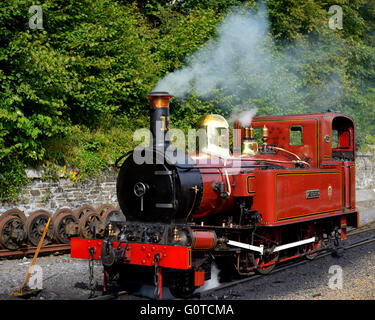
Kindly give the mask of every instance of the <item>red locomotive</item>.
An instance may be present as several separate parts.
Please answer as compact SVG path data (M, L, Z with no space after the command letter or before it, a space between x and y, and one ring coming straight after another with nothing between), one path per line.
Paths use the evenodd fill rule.
M210 277L212 261L226 274L247 275L254 271L263 274L270 273L277 263L301 256L312 259L323 249L346 238L346 227L358 228L359 215L355 208L355 136L353 120L348 116L332 112L304 115L256 117L248 124L233 123L233 153L229 147L229 127L227 121L219 115L209 115L202 118L198 125L203 135L199 137L200 152L193 154L182 153L171 146L169 127L169 101L172 96L165 92L153 92L148 96L151 104L151 143L149 148L128 153L119 173L117 183L117 195L120 206L127 220L114 218L106 225L106 235L104 239L71 239L71 256L75 258L102 260L104 268L104 289L107 279L119 276L119 281L130 289L153 278L155 285L155 296L160 299L164 283L176 297L187 297ZM152 161L140 163L136 156L149 157Z

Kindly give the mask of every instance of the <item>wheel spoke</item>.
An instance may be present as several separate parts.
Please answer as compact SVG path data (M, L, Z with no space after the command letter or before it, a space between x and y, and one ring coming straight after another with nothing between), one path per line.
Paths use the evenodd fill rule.
M279 252L267 253L267 252L272 252L272 249L278 244L279 240L279 232L276 230L271 230L267 231L264 231L257 236L256 234L252 245L258 246L263 245L266 252L262 255L258 253L250 253L249 256L252 263L255 268L256 272L262 274L268 274L273 270L277 263L279 259Z

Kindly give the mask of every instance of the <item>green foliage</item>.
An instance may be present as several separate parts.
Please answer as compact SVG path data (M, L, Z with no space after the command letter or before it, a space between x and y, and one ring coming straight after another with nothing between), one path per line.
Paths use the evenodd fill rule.
M17 197L20 192L23 185L29 181L24 170L27 168L24 163L17 161L12 162L4 163L6 162L0 162L0 198L2 202L13 201Z
M60 166L56 169L61 169L65 164L69 164L70 169L65 169L69 175L73 172L77 171L73 176L79 181L84 181L88 176L97 175L104 169L115 162L123 153L134 148L136 144L133 140L133 132L136 128L133 124L129 124L125 119L120 119L117 123L114 121L110 121L113 127L109 127L109 120L102 120L103 126L96 129L91 129L77 125L72 127L70 134L62 139L52 139L46 142L48 153L46 156L50 165L55 163ZM146 126L146 119L138 119L135 123L140 127Z
M75 124L96 128L100 125L100 119L124 113L134 114L144 110L145 96L153 87L159 68L158 55L153 50L156 32L151 29L135 5L123 5L107 0L90 1L86 0L61 2L50 0L42 4L44 25L42 30L31 30L28 26L29 15L28 8L35 3L26 0L18 1L10 1L0 3L0 104L0 160L9 167L13 167L15 160L30 165L42 163L48 159L47 141L52 139L58 141L71 134L70 127ZM85 151L81 151L92 167L96 166L103 167L103 161L95 163Z
M284 41L289 41L295 39L301 35L321 29L327 26L328 16L327 12L319 3L319 1L309 0L283 0L279 1L269 0L267 2L271 24L271 31L275 38Z
M161 24L158 29L159 31L159 38L156 49L162 63L161 78L167 73L172 72L182 66L185 59L199 48L210 38L215 35L216 25L222 18L222 14L213 9L201 10L203 9L194 9L187 15L182 14L172 10L171 8L167 8L161 11L160 16Z

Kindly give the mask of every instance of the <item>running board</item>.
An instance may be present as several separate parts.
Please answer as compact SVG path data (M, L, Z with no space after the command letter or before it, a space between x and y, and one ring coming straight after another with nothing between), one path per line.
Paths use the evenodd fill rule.
M272 252L276 252L303 245L310 243L315 242L316 238L315 237L311 237L311 238L283 245L275 247ZM264 247L263 245L259 246L259 247L231 240L228 240L227 243L229 245L246 249L253 251L259 252L262 256L264 252Z

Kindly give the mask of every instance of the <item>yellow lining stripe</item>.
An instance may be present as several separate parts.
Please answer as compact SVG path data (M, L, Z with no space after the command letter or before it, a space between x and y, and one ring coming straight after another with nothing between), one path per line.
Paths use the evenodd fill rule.
M330 140L330 144L329 153L328 155L324 154L323 157L328 159L332 158L332 139L333 141L332 132L332 123L329 129ZM328 116L323 116L322 127L322 135L323 147L323 151L324 151L324 147L326 142L325 141L324 127L325 119L327 119L332 120L330 115ZM326 152L322 152L324 153Z
M248 176L247 179L247 193L251 195L255 194L257 192L255 191L248 190L250 189L249 186L249 180L251 179L255 179L255 176Z
M304 214L302 215L279 219L278 216L278 195L277 190L278 192L277 185L277 177L279 176L292 175L299 175L320 174L341 174L341 172L339 171L326 172L316 171L318 172L313 172L295 173L291 172L287 173L277 173L275 176L276 207L276 220L279 221L287 220L296 218L305 217L322 214L331 213L339 211L341 211L343 206L342 191L342 181L341 176L339 180L340 182L340 198L341 208L337 209L333 209L331 210L312 213Z

